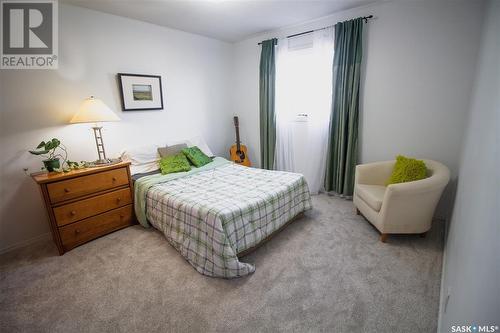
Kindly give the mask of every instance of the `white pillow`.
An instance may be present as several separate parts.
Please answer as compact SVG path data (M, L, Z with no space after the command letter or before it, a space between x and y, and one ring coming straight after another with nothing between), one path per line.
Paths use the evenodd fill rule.
M173 141L167 142L167 146L170 146L178 144L185 143L189 146L187 147L197 146L204 153L208 156L211 157L215 156L204 140L201 136L197 136L186 140Z
M122 151L121 157L123 161L127 161L131 162L131 174L135 174L149 172L154 171L159 169L159 163L160 157L158 153L158 148L161 146L154 144L150 144L152 145L147 145L130 148Z

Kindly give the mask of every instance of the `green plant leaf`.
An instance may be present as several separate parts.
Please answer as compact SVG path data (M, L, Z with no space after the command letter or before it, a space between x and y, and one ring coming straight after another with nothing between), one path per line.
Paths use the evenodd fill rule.
M45 146L45 142L43 141L41 141L36 148L37 149L39 149Z
M50 151L48 150L44 150L36 151L30 150L29 152L34 155L41 155L46 154Z
M60 144L60 140L56 139L58 138L53 138L52 140L52 144L53 148L55 148L59 146Z

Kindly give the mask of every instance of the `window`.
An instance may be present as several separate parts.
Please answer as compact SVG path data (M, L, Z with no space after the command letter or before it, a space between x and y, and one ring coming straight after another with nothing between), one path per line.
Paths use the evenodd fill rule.
M276 167L280 170L299 172L305 175L312 193L316 193L322 188L329 123L329 118L331 110L333 50L333 29L324 29L313 33L292 38L279 40L276 67L276 106L277 128Z

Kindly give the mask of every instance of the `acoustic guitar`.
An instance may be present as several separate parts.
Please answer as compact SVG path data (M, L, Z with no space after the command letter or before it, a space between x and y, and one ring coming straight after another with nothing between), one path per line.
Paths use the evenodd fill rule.
M234 123L236 134L236 144L233 144L230 149L230 158L233 162L246 166L251 166L251 163L248 157L247 151L247 147L240 142L239 127L239 121L237 116L235 116L234 119Z

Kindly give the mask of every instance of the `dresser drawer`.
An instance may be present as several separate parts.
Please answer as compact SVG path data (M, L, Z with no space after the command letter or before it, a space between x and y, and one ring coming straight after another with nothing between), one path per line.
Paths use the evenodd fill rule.
M58 226L62 226L71 223L117 208L133 203L132 200L130 188L125 188L101 195L96 196L88 199L82 200L54 208L54 215Z
M63 246L66 251L88 241L122 228L132 224L133 208L131 204L126 206L77 222L61 227L59 229Z
M128 172L126 168L122 168L118 169L112 170L84 176L48 184L47 188L50 200L53 204L62 201L79 197L88 194L128 184L129 180Z

